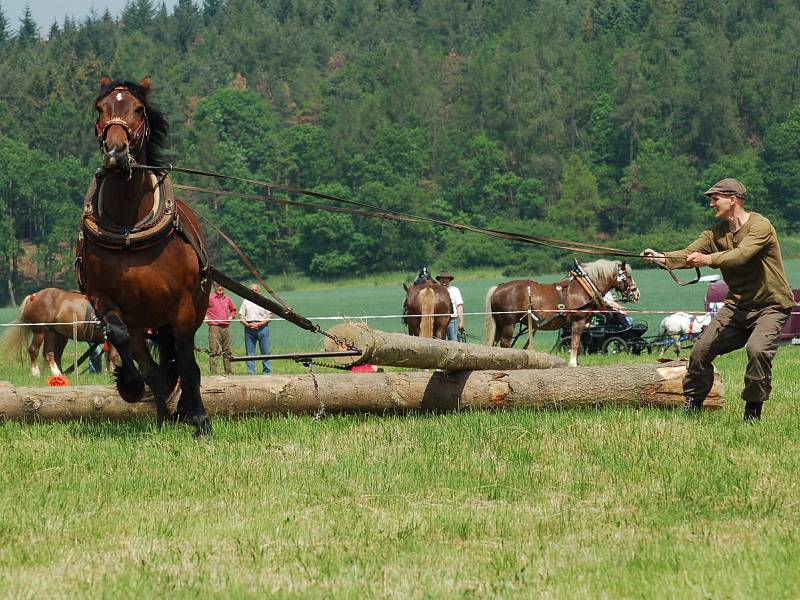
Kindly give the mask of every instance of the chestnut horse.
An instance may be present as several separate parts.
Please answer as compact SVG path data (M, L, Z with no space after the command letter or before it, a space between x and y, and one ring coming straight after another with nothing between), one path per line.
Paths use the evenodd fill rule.
M402 285L406 291L406 296L403 307L403 321L408 327L409 335L430 338L445 339L452 309L450 296L445 287L429 280L419 284L415 283L410 286Z
M574 269L558 283L548 284L537 283L530 280L515 280L491 287L486 296L485 344L511 347L515 325L520 322L526 325L529 308L532 312L532 336L537 329L558 330L568 324L572 325L570 366L577 366L577 353L582 332L591 316L590 310L606 310L602 297L610 290L615 289L621 292L623 301L637 301L640 295L629 266L624 262L598 260L581 266L576 260Z
M41 374L38 364L39 353L43 346L43 355L47 357L52 376L61 375L61 360L68 341L73 338L73 322L77 322L77 340L101 345L105 339L103 328L95 323L95 314L87 298L83 294L65 291L57 288L46 288L37 293L28 295L22 302L16 324L8 328L3 337L2 343L3 353L9 357L23 356L26 348L30 361L32 375L37 377Z
M139 84L102 77L95 105L97 116L95 127L103 158L103 168L98 170L86 196L76 259L76 276L101 321L105 324L109 341L117 348L122 364L115 369L117 391L126 402L141 401L146 382L155 398L158 422L181 420L194 426L195 435L211 434L211 423L202 401L200 389L200 371L194 355L194 337L205 316L210 291L206 245L195 214L174 197L170 179L161 169L133 168L139 165L158 165L168 125L158 110L149 103L150 77L145 78ZM179 379L181 391L175 415L169 413L167 402ZM145 338L148 328L158 348L158 363L150 354Z

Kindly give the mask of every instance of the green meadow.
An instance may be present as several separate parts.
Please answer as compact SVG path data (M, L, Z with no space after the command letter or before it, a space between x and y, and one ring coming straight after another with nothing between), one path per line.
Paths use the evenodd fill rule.
M800 485L799 347L781 347L775 362L773 395L759 424L741 423L741 380L747 356L740 351L717 360L728 398L724 409L688 419L679 412L624 407L560 412L530 411L408 416L358 416L215 419L213 438L195 441L187 427L156 428L152 422L0 423L0 597L106 597L457 598L567 598L790 598L800 589ZM373 318L400 312L403 296L400 275L395 282L365 280L358 285L296 290L282 294L297 311L310 316L344 316L364 319L374 328L400 332L400 318ZM701 310L706 285L678 288L660 271L635 271L643 296L636 308L648 310ZM276 321L271 327L273 352L320 349L320 339ZM464 294L467 312L481 312L487 287L502 280L465 275L455 280ZM21 385L37 384L22 365L6 360L0 364L0 378ZM582 364L649 361L650 356L585 356ZM480 335L482 316L467 316L468 333ZM302 365L274 363L277 372L304 372ZM800 284L800 261L789 261L790 278ZM550 349L553 334L543 334L536 348ZM105 376L86 376L80 382L106 382ZM3 309L0 322L10 321L16 311ZM240 328L234 324L235 346L242 347ZM652 330L662 317L648 316Z

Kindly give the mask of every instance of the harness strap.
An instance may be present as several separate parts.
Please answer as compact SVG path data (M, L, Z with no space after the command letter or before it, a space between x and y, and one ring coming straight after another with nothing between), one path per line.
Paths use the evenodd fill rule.
M136 250L152 247L168 239L177 232L189 243L197 255L203 280L207 278L209 266L208 250L202 237L188 216L192 210L176 201L171 180L165 171L156 176L155 200L153 208L146 216L131 227L121 227L98 216L101 200L101 194L105 173L104 169L97 169L84 201L84 212L78 236L74 269L79 289L85 292L85 246L87 241L104 248L112 250Z
M576 271L573 271L575 278L587 293L592 300L602 309L608 308L595 284L587 274L581 270L580 272Z

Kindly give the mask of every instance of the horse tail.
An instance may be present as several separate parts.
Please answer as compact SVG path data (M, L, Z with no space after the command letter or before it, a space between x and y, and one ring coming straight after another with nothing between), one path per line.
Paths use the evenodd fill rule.
M25 359L26 351L32 331L31 328L23 325L23 317L25 308L31 296L26 296L21 304L19 315L12 326L7 327L0 341L0 354L10 359L17 359L22 363Z
M433 338L433 329L436 300L435 293L432 288L426 288L419 293L420 311L421 315L420 332L420 337Z
M496 323L492 311L492 297L498 286L496 285L489 288L485 298L485 332L484 341L486 345L493 346L495 342L496 328Z

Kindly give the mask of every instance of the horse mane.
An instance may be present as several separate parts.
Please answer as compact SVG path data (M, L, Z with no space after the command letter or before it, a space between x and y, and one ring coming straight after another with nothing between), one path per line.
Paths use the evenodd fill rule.
M95 104L106 96L116 87L124 87L140 101L144 104L150 133L147 139L145 147L148 164L155 166L164 166L163 159L163 149L165 145L169 127L168 123L159 109L148 101L146 90L138 84L130 81L115 80L102 88L95 100Z
M619 261L615 261L600 259L582 265L583 269L593 280L600 279L608 279L616 277L619 264Z

